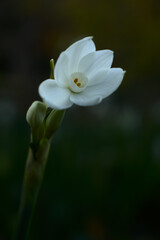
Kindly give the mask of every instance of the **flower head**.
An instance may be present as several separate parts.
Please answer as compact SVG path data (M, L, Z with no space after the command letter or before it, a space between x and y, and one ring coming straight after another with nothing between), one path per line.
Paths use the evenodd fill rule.
M39 93L42 98L47 105L52 108L57 109L65 109L70 107L74 104L81 106L89 106L94 105L100 103L103 99L111 94L118 88L122 81L125 72L120 68L111 68L112 63L113 59L113 52L110 50L104 50L96 51L95 45L91 37L86 37L81 40L76 42L73 44L63 52L60 55L55 66L54 75L55 79L48 79L42 82L39 87Z

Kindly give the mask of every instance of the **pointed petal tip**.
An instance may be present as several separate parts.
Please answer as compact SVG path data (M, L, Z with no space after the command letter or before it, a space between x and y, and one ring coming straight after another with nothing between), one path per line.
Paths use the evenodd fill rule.
M93 39L95 37L93 36L88 36L83 39Z
M120 69L119 70L122 74L124 76L126 72L126 70L124 70L121 68L111 68L114 69L118 69L116 70Z
M121 69L121 72L123 76L122 81L126 73L126 70Z
M84 41L93 41L94 36L87 36L83 38L79 41L83 40Z

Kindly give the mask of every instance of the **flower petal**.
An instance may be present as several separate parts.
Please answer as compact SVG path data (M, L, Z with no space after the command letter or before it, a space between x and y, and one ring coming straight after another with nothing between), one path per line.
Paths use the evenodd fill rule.
M67 80L69 75L68 72L68 61L69 63L68 56L63 52L62 52L59 57L55 65L54 73L55 77L56 80L58 85L62 87L67 87Z
M39 94L46 104L50 107L56 109L65 109L70 107L74 104L70 101L70 97L71 91L70 93L69 89L60 87L58 86L56 80L49 79L42 82L39 87Z
M97 85L98 83L98 85L105 81L107 76L107 73L110 72L108 71L112 69L108 68L106 69L102 69L98 71L94 74L93 73L93 77L92 75L88 80L88 86Z
M92 82L92 85L89 86L84 90L85 94L91 95L98 95L104 98L110 95L111 94L118 88L122 81L124 76L125 71L124 71L120 68L112 68L107 71L104 70L100 71L96 74L94 76L90 81Z
M78 69L79 72L84 72L88 78L90 78L98 71L103 69L110 68L112 64L113 60L113 51L109 50L101 50L99 51L98 51L90 53L82 58L79 64Z
M90 106L95 105L101 102L102 100L102 98L101 97L97 95L89 94L85 91L82 92L77 94L75 93L71 93L70 97L70 101L77 105L82 106Z
M66 53L69 59L69 73L72 74L73 72L77 72L78 68L79 61L86 55L90 53L95 51L95 45L93 41L92 42L92 37L87 37L80 40L78 41L73 44L67 49L66 49L65 53Z

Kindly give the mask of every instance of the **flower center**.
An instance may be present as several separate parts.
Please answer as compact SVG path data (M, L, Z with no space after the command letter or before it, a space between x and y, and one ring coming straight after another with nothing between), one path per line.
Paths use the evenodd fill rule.
M74 81L74 82L79 88L81 85L81 84L78 79L79 78L75 78Z
M88 78L82 73L80 72L76 72L72 74L71 75L69 81L69 87L71 91L76 93L81 92L86 88L88 82Z

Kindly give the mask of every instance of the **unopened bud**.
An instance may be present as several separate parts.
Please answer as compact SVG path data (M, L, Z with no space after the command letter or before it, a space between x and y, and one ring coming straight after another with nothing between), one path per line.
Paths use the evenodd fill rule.
M44 122L46 115L47 110L47 106L43 103L38 101L34 101L28 110L26 115L26 119L29 124L31 128L32 140L34 143L38 143L39 141L43 136L45 127L44 126Z
M45 137L49 139L53 136L53 134L57 131L60 126L64 116L65 112L65 110L55 110L53 109L47 118L46 121Z

